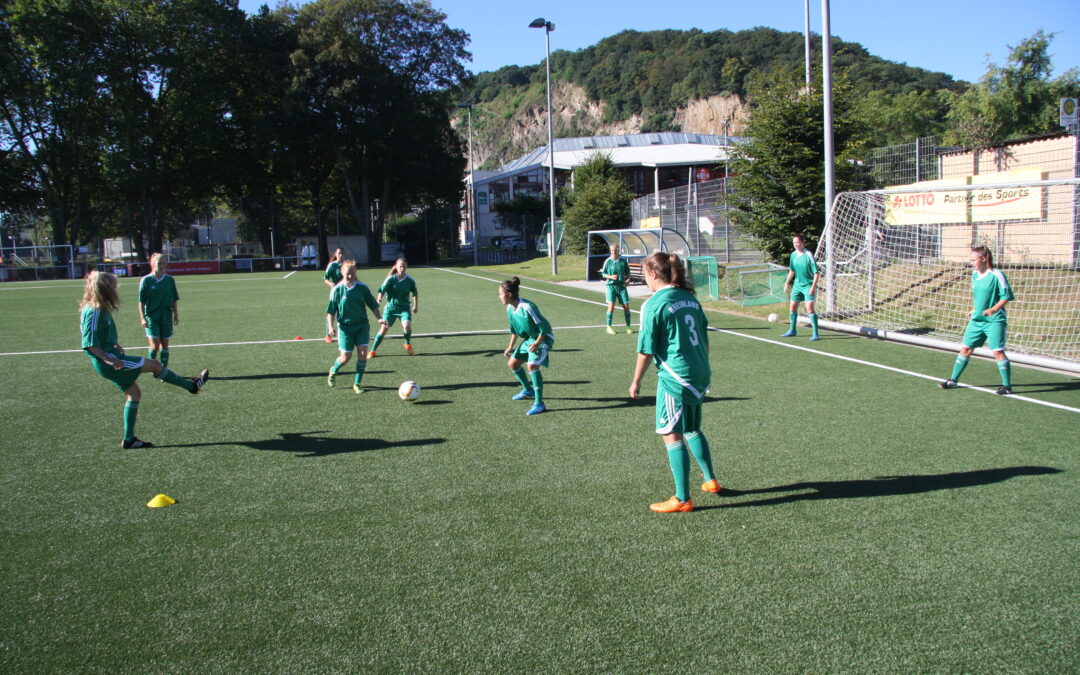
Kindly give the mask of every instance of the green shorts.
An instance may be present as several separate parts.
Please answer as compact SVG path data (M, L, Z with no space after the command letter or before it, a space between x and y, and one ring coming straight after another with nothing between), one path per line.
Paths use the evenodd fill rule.
M140 376L145 359L142 357L132 358L110 351L109 353L121 359L123 367L117 370L97 358L91 358L94 369L103 377L111 382L123 392L128 390Z
M145 316L147 322L146 331L147 338L162 339L171 339L173 335L173 325L174 327L172 312L167 313L149 314Z
M663 389L659 389L656 398L656 433L663 435L675 433L682 434L700 431L702 411L701 401L690 402L679 396L674 396Z
M606 301L609 303L613 303L618 302L624 305L629 305L629 294L624 284L618 286L610 284L606 286Z
M358 347L366 347L369 342L370 324L366 323L357 325L347 325L343 326L339 324L338 329L338 344L340 351L349 353Z
M510 356L516 360L527 361L529 365L549 366L549 351L553 344L554 340L549 336L545 336L541 341L541 347L535 352L529 351L529 348L534 344L535 340L527 340L521 343Z
M388 326L394 326L395 320L399 319L403 322L411 322L412 318L412 314L411 309L407 309L398 311L392 310L389 306L384 309L382 319L386 321Z
M1007 323L1002 321L986 321L970 320L964 333L963 345L973 349L981 347L984 343L994 352L1005 351Z
M795 285L791 291L790 300L792 302L798 302L802 301L809 302L815 302L815 295L810 293L810 286Z

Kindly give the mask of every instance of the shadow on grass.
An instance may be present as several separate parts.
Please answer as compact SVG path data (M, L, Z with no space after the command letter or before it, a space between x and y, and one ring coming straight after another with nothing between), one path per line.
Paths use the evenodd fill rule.
M1013 382L1012 387L1017 394L1041 393L1061 392L1066 391L1080 390L1080 379L1067 382L1024 383L1019 385Z
M375 438L338 438L315 436L328 432L322 431L283 433L276 438L248 441L226 441L214 443L177 444L156 446L162 448L189 448L223 446L238 446L256 450L298 453L297 457L321 457L339 454L439 444L447 442L445 438L429 438L392 441Z
M404 352L384 353L384 349L379 349L379 355L376 359L400 357L405 358L432 357L457 356L479 356L487 358L496 357L504 357L504 350L498 349L466 350L462 351L442 352L428 352L417 350L411 357ZM562 353L579 352L583 350L577 348L569 349L556 349L548 350L552 353Z
M560 406L556 408L547 410L551 412L628 408L651 407L655 406L655 396L640 396L636 399L632 399L627 396L619 397L567 397L545 396L545 401L573 401L592 402L600 404L608 403L612 405L601 405L569 407ZM710 396L704 403L727 401L741 401L750 399L741 397L716 397ZM549 383L545 382L545 387Z
M210 382L217 381L267 380L280 379L295 379L318 378L325 381L329 370L312 373L265 373L249 375L223 376L214 375ZM345 366L339 374L339 377L351 377L355 369L350 369L351 361L350 364ZM393 372L389 370L382 371L369 369L365 371L365 375L375 375Z
M806 482L753 490L724 489L720 496L735 497L783 492L793 492L797 493L724 505L702 507L703 509L777 505L792 502L817 500L896 496L921 493L991 484L1020 476L1056 474L1063 471L1057 468L1034 466L1020 466L964 472L924 475L886 476L863 480Z

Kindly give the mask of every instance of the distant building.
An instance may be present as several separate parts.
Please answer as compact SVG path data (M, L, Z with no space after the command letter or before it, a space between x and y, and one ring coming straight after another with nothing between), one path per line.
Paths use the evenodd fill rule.
M555 184L557 188L573 184L574 170L596 152L606 153L626 178L628 186L638 196L724 176L725 165L731 146L745 139L738 137L690 133L665 132L657 133L554 139ZM467 191L459 237L463 245L477 240L482 247L492 245L492 239L524 234L513 228L507 227L498 221L498 204L521 194L539 196L548 194L549 153L546 144L508 163L496 171L473 171L466 177Z

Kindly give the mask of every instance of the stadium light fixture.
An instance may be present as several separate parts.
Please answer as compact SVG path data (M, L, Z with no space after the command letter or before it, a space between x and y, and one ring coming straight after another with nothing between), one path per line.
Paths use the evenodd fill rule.
M552 113L551 66L550 32L554 30L554 23L538 17L529 24L530 28L545 28L546 56L546 75L548 138L549 177L550 227L548 248L552 263L552 275L558 274L557 253L555 189Z

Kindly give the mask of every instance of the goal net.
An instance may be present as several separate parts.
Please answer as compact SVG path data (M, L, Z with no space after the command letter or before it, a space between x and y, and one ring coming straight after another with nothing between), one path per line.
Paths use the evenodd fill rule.
M743 306L752 306L781 303L788 299L783 291L789 268L770 263L757 263L744 265L729 266L725 268L726 298Z
M1008 304L1008 352L1063 361L1074 370L1080 360L1080 178L1009 183L957 185L934 181L893 189L841 194L836 198L828 225L815 256L824 274L824 288L819 290L819 317L869 333L887 331L960 345L972 303L970 246L983 244L991 250L995 266L1006 273L1016 299Z

